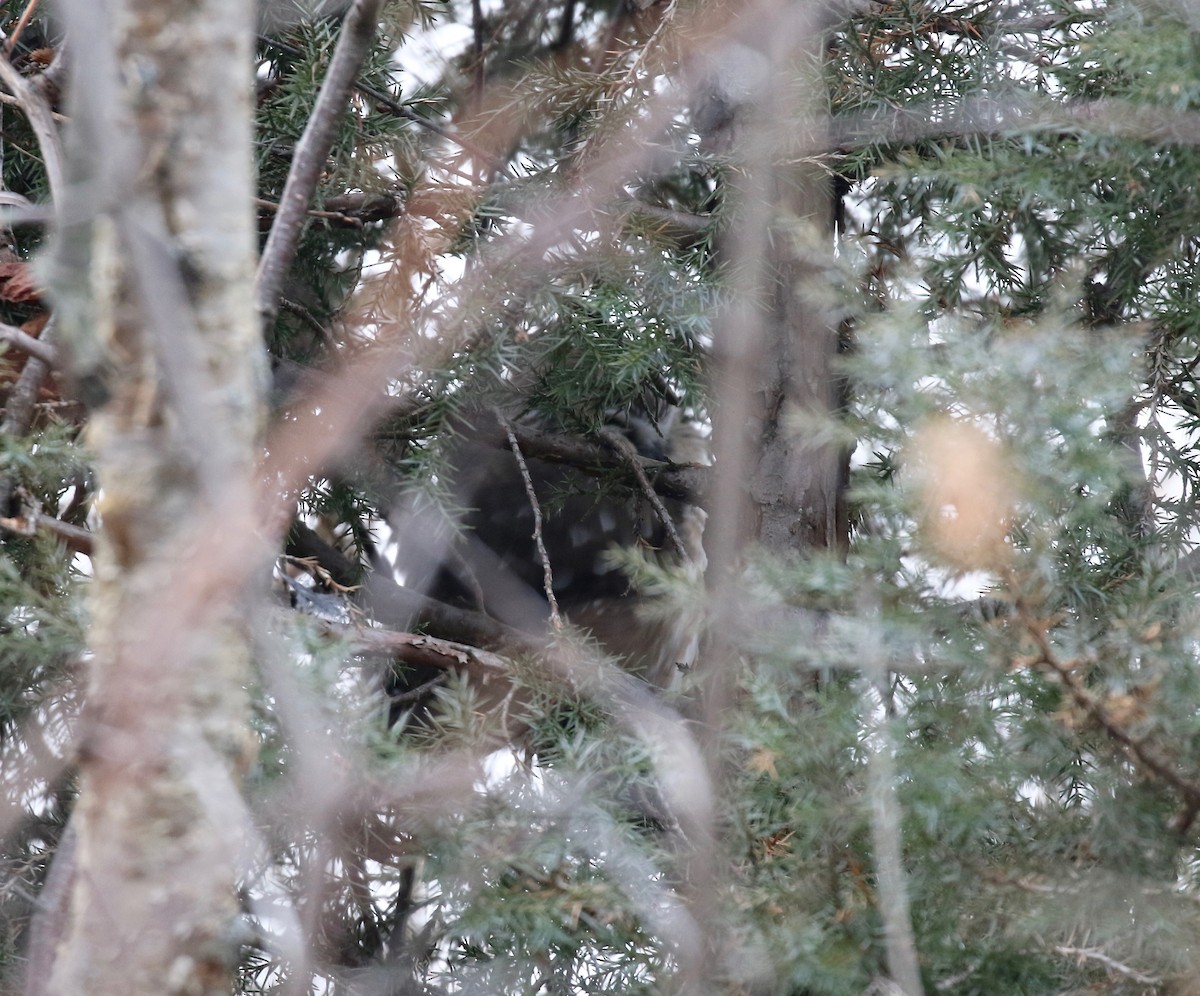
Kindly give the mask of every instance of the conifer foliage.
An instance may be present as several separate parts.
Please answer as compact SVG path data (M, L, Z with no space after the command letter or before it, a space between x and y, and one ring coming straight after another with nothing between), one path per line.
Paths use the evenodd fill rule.
M0 927L0 992L211 993L1191 993L1199 976L1200 682L1197 600L1200 57L1192 8L1151 2L886 0L865 4L714 0L260 0L256 24L238 4L0 0L0 225Z

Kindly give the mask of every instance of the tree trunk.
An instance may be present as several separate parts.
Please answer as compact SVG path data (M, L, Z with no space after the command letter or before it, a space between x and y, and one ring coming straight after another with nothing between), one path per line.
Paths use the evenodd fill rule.
M700 107L697 124L708 142L723 145L733 161L728 173L729 220L715 250L727 293L714 335L714 431L715 479L705 540L709 563L707 581L712 609L702 652L705 730L722 728L747 623L758 609L744 597L747 554L758 546L777 556L844 547L847 533L843 497L848 461L844 447L829 443L825 423L836 412L841 394L834 364L838 346L837 323L819 290L831 267L836 196L828 169L818 159L827 153L828 101L820 68L833 13L821 4L795 4L756 19L742 40L730 40L709 62L708 105ZM694 968L685 988L703 993L722 939L709 917L709 897L720 890L712 869L719 867L714 841L698 837L688 874L692 885L692 909L709 939L708 961ZM714 766L717 740L706 741Z
M71 912L48 991L56 993L227 993L237 956L236 864L243 824L237 779L252 756L246 723L247 649L232 610L211 612L202 627L166 627L161 610L196 570L194 525L214 508L223 489L250 480L258 440L263 369L253 298L254 254L251 124L253 5L241 0L122 0L107 6L79 1L63 5L73 46L71 184L51 270L78 373L98 403L90 434L102 491L92 610L90 690L82 738L79 800L73 819L78 838Z
M731 292L716 334L715 451L719 468L709 549L716 575L737 570L747 545L758 544L776 553L845 546L847 530L843 496L848 463L846 449L827 440L820 423L839 409L841 390L834 363L838 348L836 320L820 288L829 278L836 200L832 179L819 159L827 150L828 108L819 68L832 15L816 5L801 5L771 20L772 35L756 39L754 50L733 53L734 72L756 65L749 80L731 86L742 91L743 107L727 106L722 127L739 158L730 193L734 209L732 221L717 250Z

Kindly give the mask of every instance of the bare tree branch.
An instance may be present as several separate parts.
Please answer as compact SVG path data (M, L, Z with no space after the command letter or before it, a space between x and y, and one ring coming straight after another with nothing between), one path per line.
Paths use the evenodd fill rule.
M28 0L16 24L4 45L3 55L6 59L10 57L13 50L39 4L39 0Z
M40 92L34 90L27 81L12 65L5 56L0 58L0 79L18 101L37 137L47 175L52 201L60 206L63 186L62 156L58 133L50 107Z
M607 444L619 455L635 477L643 495L651 505L662 524L672 545L684 564L692 564L692 559L685 545L679 536L671 516L656 492L639 460L639 454L631 441L615 430L606 430L601 434Z
M76 878L78 834L74 821L69 821L60 839L44 885L39 897L38 907L30 927L28 952L23 983L23 996L50 996L49 984L58 946L65 935L70 911L70 901Z
M345 17L327 73L311 117L295 150L292 165L281 197L279 210L267 240L259 266L256 294L258 309L264 328L271 328L276 317L286 274L292 262L313 194L326 163L336 129L344 112L347 99L365 59L375 32L382 0L356 0Z
M1162 977L1141 972L1095 948L1087 948L1065 945L1057 945L1052 949L1058 954L1081 961L1093 961L1103 966L1110 971L1126 977L1142 985L1158 985L1162 983Z
M90 422L103 525L90 592L96 607L87 637L97 663L89 669L88 712L73 821L79 836L71 911L48 986L52 992L117 991L134 994L229 992L238 948L236 883L248 821L237 783L251 762L254 745L246 717L249 658L243 605L220 604L204 630L156 634L128 592L157 593L171 588L190 527L234 491L242 501L259 449L262 354L260 330L253 309L253 186L250 109L252 11L240 0L196 0L164 14L157 0L62 4L71 29L96 28L87 38L90 73L72 78L77 117L71 146L69 207L58 201L62 225L57 237L77 251L60 252L55 282L79 293L71 331L93 349L98 368L120 370ZM188 452L201 428L206 455ZM159 636L174 646L159 655L152 645ZM205 479L220 472L220 488Z
M498 654L471 645L421 634L369 627L359 627L323 621L320 625L321 631L344 641L354 652L366 655L381 655L397 658L408 664L433 667L448 670L471 668L499 675L509 674L510 665Z
M14 517L0 517L0 528L16 535L32 535L39 531L51 533L61 540L72 552L91 555L93 551L93 535L91 531L43 513L35 513L26 516Z
M550 624L556 630L561 629L562 621L554 591L553 570L543 541L542 528L542 515L540 506L528 468L510 422L498 409L495 414L518 465L534 518L533 538L543 569L543 586L550 608Z
M17 327L0 323L0 339L8 342L32 357L39 359L49 367L56 367L59 362L58 351L53 345L29 334Z

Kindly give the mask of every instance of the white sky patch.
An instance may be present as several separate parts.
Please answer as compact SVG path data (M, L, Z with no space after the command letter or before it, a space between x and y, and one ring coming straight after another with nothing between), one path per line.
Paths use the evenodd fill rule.
M399 68L396 75L404 90L421 86L432 85L448 71L450 64L449 54L458 54L469 49L473 38L473 30L469 24L451 21L438 21L430 28L413 36L402 46L403 58L397 58L396 63Z

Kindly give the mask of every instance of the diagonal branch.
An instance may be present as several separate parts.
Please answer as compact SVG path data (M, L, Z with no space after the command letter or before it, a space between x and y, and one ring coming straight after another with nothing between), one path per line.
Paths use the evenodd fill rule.
M60 206L63 187L62 157L58 132L51 108L40 92L34 90L27 81L12 65L5 55L0 58L0 81L11 92L24 112L37 138L46 171L52 202Z
M1106 954L1100 949L1066 945L1054 945L1053 952L1083 962L1088 960L1097 962L1108 970L1124 976L1142 985L1160 985L1163 980L1161 976L1151 975L1140 971Z
M382 0L356 0L344 20L327 73L311 117L295 150L292 165L281 197L278 211L259 264L256 294L258 310L264 329L270 329L277 316L286 275L292 263L314 190L325 167L334 136L356 77L362 66L375 33Z
M671 516L649 480L640 462L638 453L632 442L620 433L612 430L605 430L601 435L607 444L621 457L635 477L644 496L651 505L662 524L672 545L683 563L690 566L693 560L677 531Z
M543 541L541 509L528 468L510 421L497 409L495 413L497 420L504 431L509 445L516 459L534 518L533 537L543 569L543 585L550 609L550 622L553 629L559 630L563 625L554 591L552 567Z
M39 0L28 0L28 1L15 26L4 44L3 56L9 58L21 36L31 19L39 4Z
M1172 821L1172 829L1180 833L1186 832L1200 813L1200 784L1181 775L1171 760L1145 739L1133 736L1109 711L1103 702L1091 692L1077 674L1078 661L1061 661L1051 644L1045 622L1036 618L1010 573L1006 581L1013 594L1016 617L1022 628L1032 641L1038 653L1033 663L1042 665L1054 673L1078 708L1108 736L1146 774L1175 791L1184 804Z
M35 357L51 368L59 366L59 357L57 348L52 344L30 335L18 327L0 323L0 340L7 342L31 357Z

